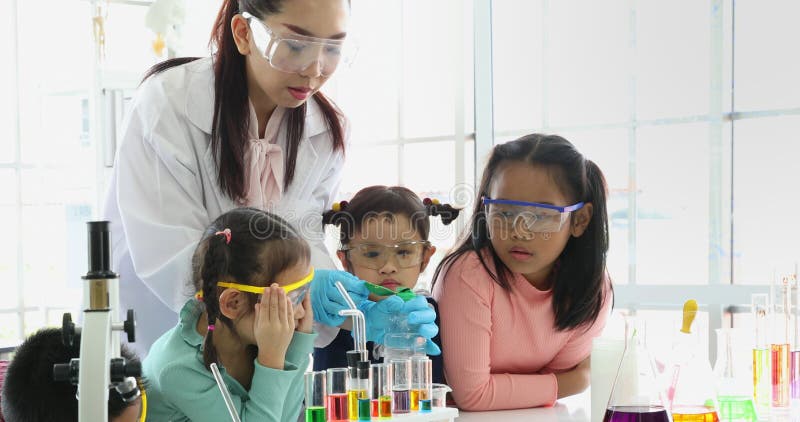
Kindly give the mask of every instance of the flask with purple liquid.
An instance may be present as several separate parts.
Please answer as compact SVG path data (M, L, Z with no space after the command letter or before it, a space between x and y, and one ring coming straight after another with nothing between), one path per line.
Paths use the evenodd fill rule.
M632 335L627 338L626 345L615 379L608 405L602 422L671 422L672 419L665 405L663 394L656 381L656 372L654 363L644 343L644 333L642 328L633 329Z

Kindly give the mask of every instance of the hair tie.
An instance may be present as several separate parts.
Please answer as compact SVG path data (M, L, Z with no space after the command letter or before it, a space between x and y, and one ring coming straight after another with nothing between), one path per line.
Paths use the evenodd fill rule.
M209 324L207 328L208 331L214 331L215 329L215 324Z
M333 204L332 209L334 212L338 212L342 211L347 207L348 203L348 201L341 201Z
M448 225L457 218L460 212L460 208L455 208L449 204L443 204L437 199L433 198L424 198L422 201L429 216L440 217L444 225Z
M226 240L226 244L230 244L232 235L231 231L229 228L225 228L224 230L215 232L215 235L222 235L224 236Z

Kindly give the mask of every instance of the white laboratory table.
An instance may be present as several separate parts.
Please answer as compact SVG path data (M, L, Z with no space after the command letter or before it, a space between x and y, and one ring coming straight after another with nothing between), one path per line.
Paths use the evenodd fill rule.
M517 422L529 422L533 421L540 422L590 422L590 394L588 388L586 392L559 400L553 407L496 411L480 412L469 412L460 410L456 422L476 422L480 421Z

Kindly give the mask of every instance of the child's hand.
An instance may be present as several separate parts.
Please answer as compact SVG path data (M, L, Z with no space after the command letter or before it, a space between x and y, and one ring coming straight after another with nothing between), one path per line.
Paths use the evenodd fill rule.
M258 348L258 362L264 366L282 370L284 366L285 355L294 332L295 326L295 321L293 316L292 305L285 293L276 283L265 290L260 302L255 305L254 334Z
M306 333L310 334L313 330L314 317L310 297L310 291L306 293L301 305L304 311L304 316L298 321L296 330L300 332Z

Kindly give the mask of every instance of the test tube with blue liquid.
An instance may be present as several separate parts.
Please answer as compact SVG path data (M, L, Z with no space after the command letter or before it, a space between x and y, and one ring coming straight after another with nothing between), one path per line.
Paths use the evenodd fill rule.
M411 359L411 366L412 370L411 379L410 402L410 407L412 411L428 412L431 411L432 366L431 360L426 356L413 356Z

